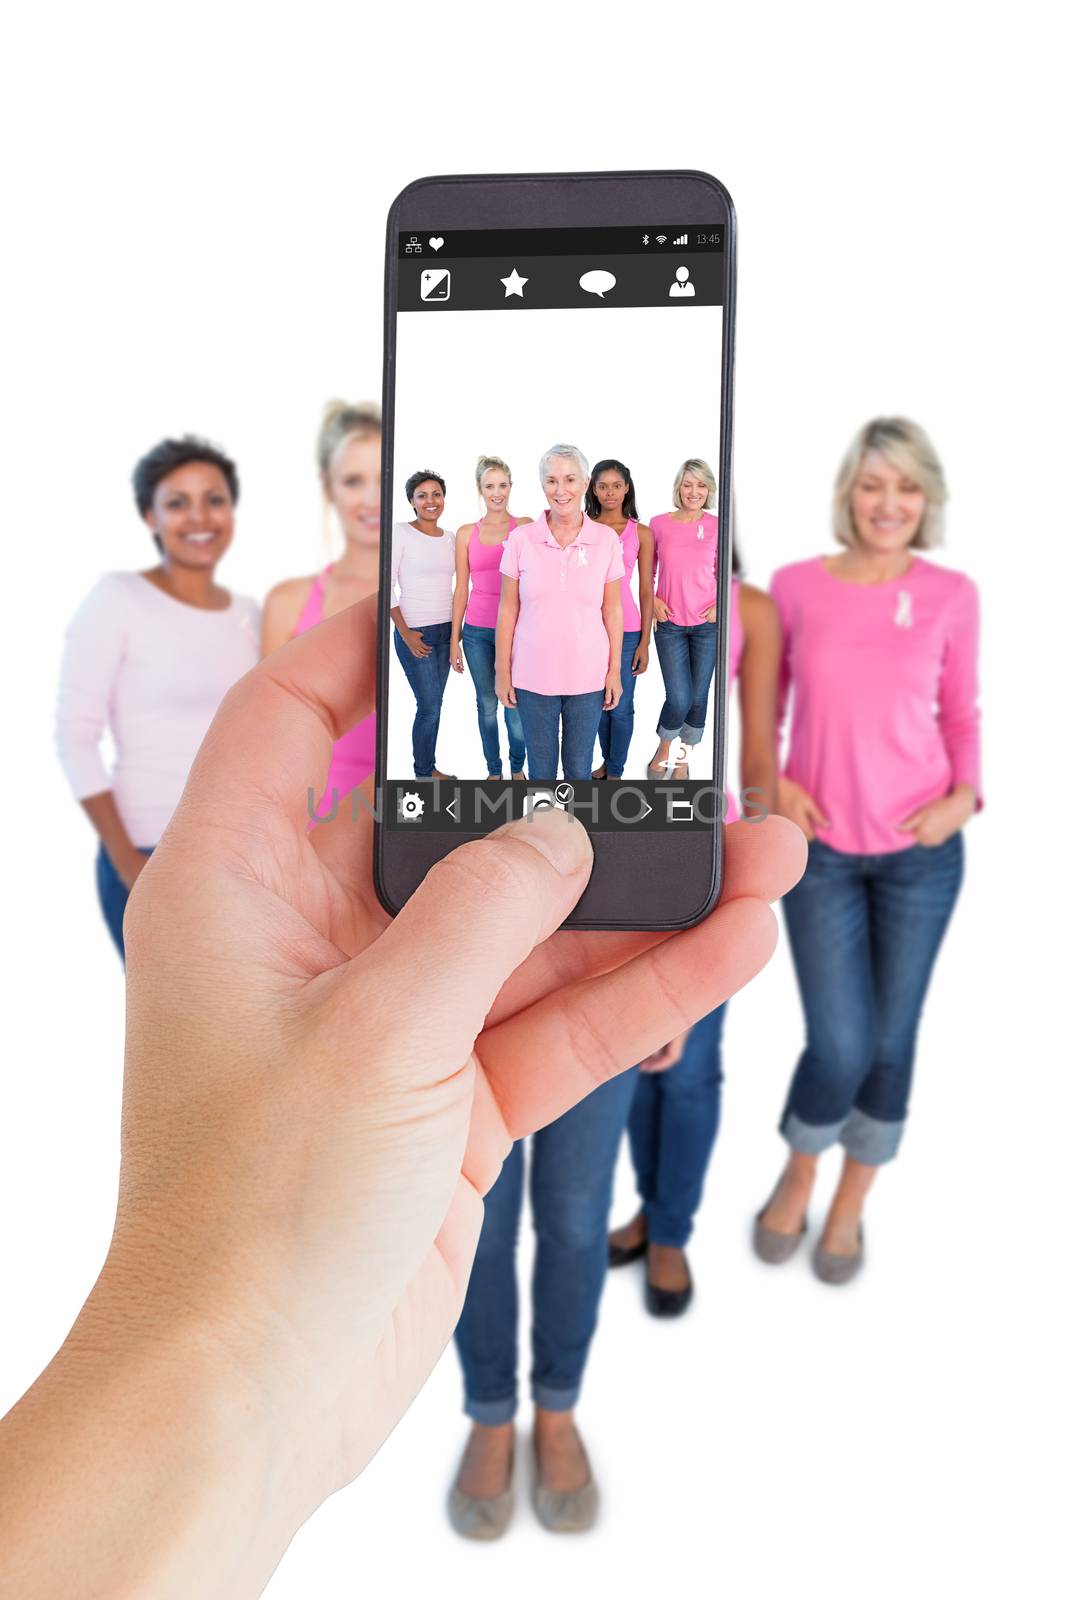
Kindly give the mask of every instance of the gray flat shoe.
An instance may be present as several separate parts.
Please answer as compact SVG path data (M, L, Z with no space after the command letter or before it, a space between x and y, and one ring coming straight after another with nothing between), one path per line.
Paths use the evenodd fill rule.
M855 1278L864 1264L865 1253L863 1228L861 1224L858 1235L858 1251L848 1254L831 1252L817 1247L813 1255L812 1262L814 1273L822 1282L832 1285L843 1285Z
M535 1481L533 1504L538 1519L546 1530L558 1533L582 1532L591 1529L597 1518L599 1507L599 1491L590 1469L589 1481L578 1489L564 1492L547 1490L541 1481L535 1451Z
M768 1228L762 1223L765 1208L755 1217L752 1242L754 1251L758 1258L766 1264L773 1265L784 1264L795 1254L807 1230L806 1217L798 1233L785 1233Z
M447 1502L447 1514L452 1527L462 1537L483 1541L497 1539L505 1533L510 1523L514 1508L514 1494L511 1478L514 1468L514 1457L512 1459L507 1490L496 1496L471 1496L459 1488L459 1472L449 1491Z

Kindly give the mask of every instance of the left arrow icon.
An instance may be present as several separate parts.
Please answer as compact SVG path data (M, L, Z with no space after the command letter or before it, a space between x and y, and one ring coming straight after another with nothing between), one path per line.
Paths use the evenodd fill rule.
M453 817L453 820L458 820L459 797L458 795L444 808L446 812Z

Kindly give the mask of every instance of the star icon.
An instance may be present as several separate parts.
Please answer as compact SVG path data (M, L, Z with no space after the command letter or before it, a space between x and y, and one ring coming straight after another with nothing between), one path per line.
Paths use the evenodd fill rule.
M513 268L512 273L507 277L499 280L505 288L505 299L514 295L523 298L523 286L530 280L519 275L517 269Z

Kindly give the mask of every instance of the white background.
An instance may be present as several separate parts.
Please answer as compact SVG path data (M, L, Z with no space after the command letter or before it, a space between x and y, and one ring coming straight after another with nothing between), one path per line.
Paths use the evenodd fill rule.
M272 1600L392 1593L473 1597L708 1592L731 1597L1053 1594L1062 1335L1051 1291L1062 1262L1063 1037L1060 818L1064 500L1061 60L1042 5L683 5L633 13L566 6L390 9L391 24L362 23L351 5L24 6L4 41L3 548L5 1039L0 1129L3 1301L0 1406L17 1396L63 1336L103 1257L114 1204L122 1039L122 981L93 899L90 831L63 787L51 750L50 715L62 625L101 569L148 563L150 548L127 491L131 461L166 430L202 429L235 453L247 484L227 581L254 592L323 558L311 447L322 401L378 391L383 218L396 190L423 172L703 166L733 191L740 222L736 456L740 538L757 582L781 562L826 550L830 485L845 443L870 414L901 411L922 420L942 452L952 492L946 556L981 585L988 810L968 828L968 882L937 973L923 1029L913 1123L900 1161L871 1196L867 1275L841 1294L816 1284L802 1260L775 1274L751 1259L745 1235L782 1157L774 1122L801 1033L787 951L731 1008L724 1127L692 1256L698 1298L677 1327L651 1323L632 1273L610 1282L580 1417L605 1494L602 1526L585 1539L552 1539L534 1523L523 1492L515 1527L499 1547L469 1548L446 1529L441 1502L464 1434L452 1353L378 1461L301 1532L271 1587ZM620 1215L632 1201L625 1163L617 1193Z
M536 517L547 507L537 472L542 453L555 442L575 443L593 467L599 457L619 457L633 472L641 521L672 508L672 484L681 460L695 455L708 461L718 479L722 314L719 307L617 307L593 301L588 308L523 310L503 304L499 310L404 312L397 319L394 517L409 521L413 513L402 490L409 473L429 466L444 476L448 492L441 525L452 531L483 513L473 482L480 453L501 455L513 470L512 514ZM461 680L453 672L445 689L436 765L463 778L480 778L486 771L469 668ZM635 729L625 775L642 778L657 745L655 732L663 702L663 682L655 646L635 692ZM414 699L394 652L390 650L389 777L411 776ZM698 748L692 776L708 777L714 764L711 736ZM503 757L507 760L503 713L498 715ZM700 283L699 258L694 258L692 283ZM674 268L664 264L665 296ZM526 273L536 272L536 258L521 265ZM639 596L636 571L630 589ZM576 274L596 258L575 265ZM598 742L593 765L602 759Z

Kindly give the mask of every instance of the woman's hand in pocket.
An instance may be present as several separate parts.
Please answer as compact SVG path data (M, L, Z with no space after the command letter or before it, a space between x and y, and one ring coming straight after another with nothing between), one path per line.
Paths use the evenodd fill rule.
M780 776L778 782L778 797L777 812L797 825L809 841L814 840L816 829L828 826L829 819L824 815L815 799L798 784L784 776Z

